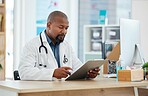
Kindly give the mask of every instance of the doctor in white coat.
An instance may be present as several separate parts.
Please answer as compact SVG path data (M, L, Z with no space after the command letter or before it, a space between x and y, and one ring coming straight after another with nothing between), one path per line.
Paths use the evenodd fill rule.
M54 78L61 79L61 78L65 78L70 74L69 70L75 71L76 70L80 67L82 66L82 64L80 60L76 57L72 49L72 48L66 40L64 40L65 35L67 34L67 30L69 26L68 18L67 17L63 12L59 11L54 11L48 16L47 25L46 29L42 32L41 33L40 35L33 39L24 46L18 70L21 80L54 80ZM90 70L88 73L88 78L95 78L97 75L100 69L98 68L94 70Z

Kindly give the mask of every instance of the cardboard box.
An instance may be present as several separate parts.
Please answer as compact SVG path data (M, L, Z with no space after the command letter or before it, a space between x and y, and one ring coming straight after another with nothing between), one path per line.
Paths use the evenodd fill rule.
M144 79L144 76L143 69L134 69L132 70L118 70L118 81L140 81Z

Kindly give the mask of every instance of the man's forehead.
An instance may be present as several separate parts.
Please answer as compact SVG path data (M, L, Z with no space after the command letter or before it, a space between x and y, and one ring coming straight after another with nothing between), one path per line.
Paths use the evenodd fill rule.
M69 24L68 20L66 19L68 18L60 17L55 17L54 20L54 22L59 23L64 23Z

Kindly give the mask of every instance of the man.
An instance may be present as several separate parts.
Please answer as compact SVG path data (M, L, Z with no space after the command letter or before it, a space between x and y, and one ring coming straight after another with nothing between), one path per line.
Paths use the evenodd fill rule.
M19 66L19 72L21 80L52 80L55 78L59 79L64 78L71 74L70 71L70 70L74 71L78 69L78 68L82 66L82 64L79 59L75 56L71 46L70 46L68 42L64 40L66 33L67 35L67 30L69 26L69 24L67 16L62 12L58 11L53 11L48 17L46 30L43 31L39 36L35 38L25 45L24 49L23 50L23 54L22 54ZM93 69L95 70L90 70L87 77L90 78L95 78L97 75L100 69Z

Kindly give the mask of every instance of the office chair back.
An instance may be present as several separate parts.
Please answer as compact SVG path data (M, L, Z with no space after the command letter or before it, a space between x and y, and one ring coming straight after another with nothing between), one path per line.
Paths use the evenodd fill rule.
M20 78L18 70L15 70L14 73L14 80L20 80Z

